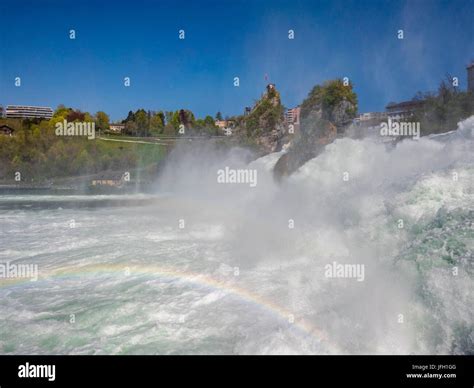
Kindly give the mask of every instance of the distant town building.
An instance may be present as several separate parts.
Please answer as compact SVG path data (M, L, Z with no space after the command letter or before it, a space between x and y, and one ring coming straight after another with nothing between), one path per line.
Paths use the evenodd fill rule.
M14 129L12 128L7 125L1 125L0 128L0 133L1 135L12 136Z
M388 112L367 112L361 114L354 119L354 124L359 125L367 126L377 125L381 122L387 120L388 116Z
M43 119L51 119L53 114L53 109L49 107L28 106L22 105L7 105L5 112L5 118L30 119L38 118Z
M358 116L359 121L367 121L375 119L386 119L388 116L387 112L366 112L368 113L363 113Z
M398 120L396 121L408 119L413 116L417 109L421 108L425 102L422 100L411 100L409 101L405 101L398 103L393 103L395 102L390 103L386 106L386 110L387 116L393 120Z
M474 61L472 62L467 67L467 73L468 83L467 90L474 93Z
M215 124L218 128L222 129L227 127L227 121L225 120L215 120Z
M231 127L233 127L234 123L232 120L215 120L215 124L218 128L223 129Z
M122 133L122 132L125 128L125 124L111 124L109 125L109 129L111 132L118 133Z
M285 115L285 120L287 124L292 124L299 125L300 123L300 113L301 109L298 105L297 107L286 110Z

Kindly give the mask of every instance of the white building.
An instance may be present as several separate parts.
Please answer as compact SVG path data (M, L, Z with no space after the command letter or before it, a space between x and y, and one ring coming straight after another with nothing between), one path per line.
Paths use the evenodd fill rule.
M388 115L387 112L368 112L360 114L355 120L357 122L362 122L374 120L383 120L387 119Z
M125 127L125 124L110 124L109 126L109 130L112 132L118 133L122 133Z
M20 105L7 105L5 112L5 118L30 119L38 118L45 119L51 119L53 114L53 109L49 107L28 106Z
M297 107L290 109L288 109L285 113L285 119L288 124L299 124L300 122L300 113L301 109L298 105Z
M412 100L408 101L404 101L399 103L389 103L386 107L386 111L388 115L392 120L399 121L407 120L411 118L415 114L417 110L423 107L424 101L422 100Z

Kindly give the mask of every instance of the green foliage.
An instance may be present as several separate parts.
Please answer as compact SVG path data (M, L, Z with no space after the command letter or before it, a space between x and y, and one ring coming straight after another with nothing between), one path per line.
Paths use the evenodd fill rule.
M167 120L167 124L165 127L164 133L170 135L177 135L180 125L184 125L187 133L193 132L194 127L202 125L202 120L196 120L194 115L192 111L188 110L181 109L174 112L166 112ZM171 131L173 127L174 131Z
M173 127L175 130L176 131L178 130L179 126L181 123L179 113L179 111L175 111L172 116L169 122L170 122Z
M136 136L138 135L138 126L135 121L131 120L130 121L126 121L125 126L125 134Z
M143 137L152 136L163 134L165 126L165 113L161 111L157 112L150 111L146 111L143 109L139 109L135 112L129 111L127 118L121 122L125 124L125 134L131 136L139 136Z
M55 136L55 124L70 116L71 112L79 112L63 107L58 107L51 120L43 120L36 123L30 121L27 125L21 126L21 120L5 119L0 119L0 124L6 124L15 129L14 136L6 136L0 135L0 179L12 182L16 172L21 172L22 182L40 182L54 178L71 177L96 173L109 170L114 171L130 171L136 168L146 167L152 164L156 165L164 155L165 149L156 145L149 145L113 142L100 140L89 140L85 137L69 137ZM81 112L86 119L91 116L87 113ZM126 125L136 125L133 121ZM95 115L97 120L99 115Z
M70 108L68 108L61 104L58 107L54 113L53 116L53 118L57 118L61 117L61 119L64 119L72 109Z
M166 123L165 118L165 113L163 111L159 111L159 112L155 114L160 118L161 124L161 126L163 129Z
M463 92L452 86L451 78L447 76L447 80L441 82L437 93L418 93L416 98L425 101L415 113L411 121L420 121L421 135L446 132L457 128L457 123L473 115L474 115L474 94L471 92Z
M164 128L164 126L163 122L164 116L163 116L158 113L151 115L150 122L150 131L152 135L158 135L162 133Z
M353 90L352 84L344 85L344 82L340 79L328 81L321 85L315 85L301 105L301 111L300 115L302 120L310 115L313 111L321 111L321 118L332 121L334 118L334 109L344 101L348 102L346 110L344 113L351 118L355 117L357 110L357 96Z
M135 117L134 121L137 127L137 130L140 135L140 136L144 136L147 134L148 124L148 118L147 113L144 109L140 109L136 112L135 113Z
M280 101L280 96L276 89L270 89L256 104L253 110L248 116L244 118L247 136L252 137L259 136L260 134L269 132L275 129L278 123L283 122L283 107Z
M106 130L109 129L109 117L106 113L102 111L98 111L95 116L96 129Z
M165 118L165 122L164 120L165 125L169 124L171 122L174 112L170 111L166 111L164 112Z
M135 113L134 115L133 111L129 111L129 112L126 119L121 122L124 124L128 122L136 120L135 119Z
M66 119L68 122L81 121L86 121L86 115L82 112L79 110L73 110L71 109L68 114L67 113ZM91 119L90 114L88 118ZM91 120L87 120L88 121L93 121Z
M138 109L136 112L130 111L127 117L123 122L125 125L125 134L131 136L141 136L139 137L167 135L168 136L175 136L179 134L180 125L184 125L187 134L211 134L213 135L217 133L217 128L212 117L208 115L203 119L196 119L192 111L183 109L174 111L158 112L146 111L143 109Z
M215 122L211 115L207 115L204 119L199 119L195 121L193 129L194 134L207 135L217 135L218 133L218 128L215 124Z

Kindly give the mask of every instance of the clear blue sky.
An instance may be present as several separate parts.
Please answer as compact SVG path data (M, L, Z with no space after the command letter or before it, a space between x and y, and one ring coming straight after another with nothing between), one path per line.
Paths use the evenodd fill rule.
M21 1L2 1L0 7L0 104L22 104L56 106L61 103L93 113L103 109L115 120L124 118L130 110L141 108L155 110L190 109L199 117L220 111L225 115L239 114L259 97L266 84L265 73L281 92L283 104L289 108L299 104L315 84L337 77L349 77L359 95L359 112L383 110L388 102L412 98L416 92L434 90L447 73L459 77L462 90L466 87L466 65L474 56L474 0L438 1L434 0L418 1L297 1L259 0L251 1L80 1L25 0ZM131 77L131 87L123 87L123 77ZM76 40L69 40L69 29L76 29ZM14 87L14 78L21 76L22 87ZM288 29L295 30L295 40L288 40ZM240 87L233 87L233 77L240 77ZM185 40L178 40L179 29L185 30ZM397 39L397 32L404 29L404 40Z

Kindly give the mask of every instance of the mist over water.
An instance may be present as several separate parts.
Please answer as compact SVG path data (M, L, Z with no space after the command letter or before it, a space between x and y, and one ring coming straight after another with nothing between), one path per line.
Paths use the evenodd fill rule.
M239 148L228 151L193 144L176 148L158 179L155 197L131 196L128 206L74 207L67 198L56 197L64 206L39 208L17 207L7 210L4 204L28 199L1 197L0 221L2 225L0 261L39 264L39 281L0 282L0 349L2 353L151 354L211 353L216 354L341 354L474 354L474 318L472 310L474 230L474 117L469 118L453 133L388 146L373 139L339 139L327 146L325 152L303 165L295 174L279 183L274 182L272 168L282 153L271 154L253 161L250 152ZM241 183L217 183L217 170L224 169L257 169L257 186ZM364 279L325 277L325 266L333 263L365 265ZM45 202L45 198L33 197L34 201ZM101 200L101 195L88 200Z

